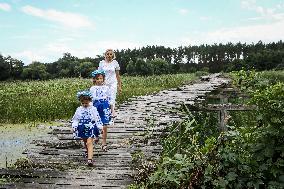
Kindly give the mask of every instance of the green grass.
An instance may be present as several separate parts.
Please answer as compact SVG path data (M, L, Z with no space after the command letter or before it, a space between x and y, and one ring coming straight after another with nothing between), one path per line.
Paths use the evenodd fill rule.
M274 82L275 83L280 82L284 82L284 70L281 70L277 71L267 71L259 72L259 73L261 77Z
M145 95L152 94L165 89L174 88L190 82L191 81L197 78L194 74L177 74L173 75L169 75L153 76L143 77L139 76L133 77L129 76L125 77L122 78L123 90L122 94L118 96L117 100L118 104L119 104L124 101L125 101L131 97Z
M36 81L24 82L20 81L8 82L0 82L0 123L23 123L39 121L39 122L50 121L57 119L70 119L79 105L79 103L76 98L76 94L78 90L89 89L92 83L89 79L83 79L71 78L69 79L60 79L45 81ZM164 89L177 87L197 78L192 74L177 74L175 75L167 75L144 77L129 77L131 76L122 77L122 94L118 95L117 102L119 104L129 99L130 97L144 95L154 93Z

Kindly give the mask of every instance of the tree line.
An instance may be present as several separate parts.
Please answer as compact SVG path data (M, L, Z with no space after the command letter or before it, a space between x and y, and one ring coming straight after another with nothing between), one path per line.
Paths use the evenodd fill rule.
M129 49L115 50L117 60L120 64L121 68L121 74L134 75L153 75L173 73L190 73L198 71L207 71L213 73L222 71L227 72L236 70L253 68L259 71L275 69L283 69L284 65L284 44L282 40L266 44L261 41L254 44L238 43L216 44L210 45L188 46L172 48L161 46L148 46L136 49ZM26 80L42 80L58 78L75 77L89 77L90 72L97 68L100 60L104 58L102 55L98 55L94 58L90 57L80 58L73 56L69 53L64 53L63 57L52 63L43 63L37 61L25 66L23 62L10 56L6 57L0 54L0 81L17 79Z

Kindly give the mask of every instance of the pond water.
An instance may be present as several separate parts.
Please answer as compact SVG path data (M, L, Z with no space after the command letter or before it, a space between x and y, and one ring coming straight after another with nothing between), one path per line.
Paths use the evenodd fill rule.
M42 139L48 136L48 131L49 133L52 129L48 126L40 125L42 126L36 126L25 124L14 125L10 124L0 124L0 168L5 168L8 166L12 165L18 159L22 157L26 157L26 155L21 153L23 153L25 149L31 148L35 146L32 142L34 140L38 139Z

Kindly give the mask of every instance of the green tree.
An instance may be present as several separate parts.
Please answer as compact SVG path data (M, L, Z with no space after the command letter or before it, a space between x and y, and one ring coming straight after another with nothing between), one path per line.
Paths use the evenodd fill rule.
M96 69L96 68L92 62L84 62L80 63L80 65L75 67L76 76L78 76L86 78L90 77L91 72Z
M57 68L59 71L59 77L75 77L76 75L75 71L75 67L79 65L79 59L77 57L73 56L69 53L64 53L62 58L61 58L57 61Z
M140 58L138 58L135 63L132 61L129 62L127 68L127 70L130 72L126 72L130 75L140 75L144 76L149 75L153 75L154 73L154 68L152 64L151 65L150 61L144 60Z
M135 64L131 59L127 65L126 70L126 71L128 75L136 75L137 74L135 68Z
M161 74L166 74L171 72L171 67L170 63L169 63L166 61L160 58L156 58L156 59L150 61L149 64L151 64L151 68L152 66L154 71L154 74L160 75Z
M24 68L22 73L21 76L24 79L41 80L45 80L50 78L50 74L46 71L46 67L45 64L38 62L32 62L32 63Z
M22 61L15 59L10 56L9 55L6 59L5 57L5 63L6 61L9 65L10 75L11 78L16 79L20 79L24 64Z
M4 57L0 54L0 81L2 81L8 79L10 76L10 67L8 62L6 62Z

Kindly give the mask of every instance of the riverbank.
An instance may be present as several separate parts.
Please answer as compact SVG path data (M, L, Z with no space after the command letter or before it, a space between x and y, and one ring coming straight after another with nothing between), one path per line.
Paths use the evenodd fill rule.
M48 123L40 123L18 124L0 124L0 147L1 151L0 156L0 168L6 168L11 166L17 159L26 157L26 154L23 154L24 150L36 147L36 144L32 143L35 140L48 138L48 132L49 132L55 127L57 127L53 125L60 125L54 122Z

